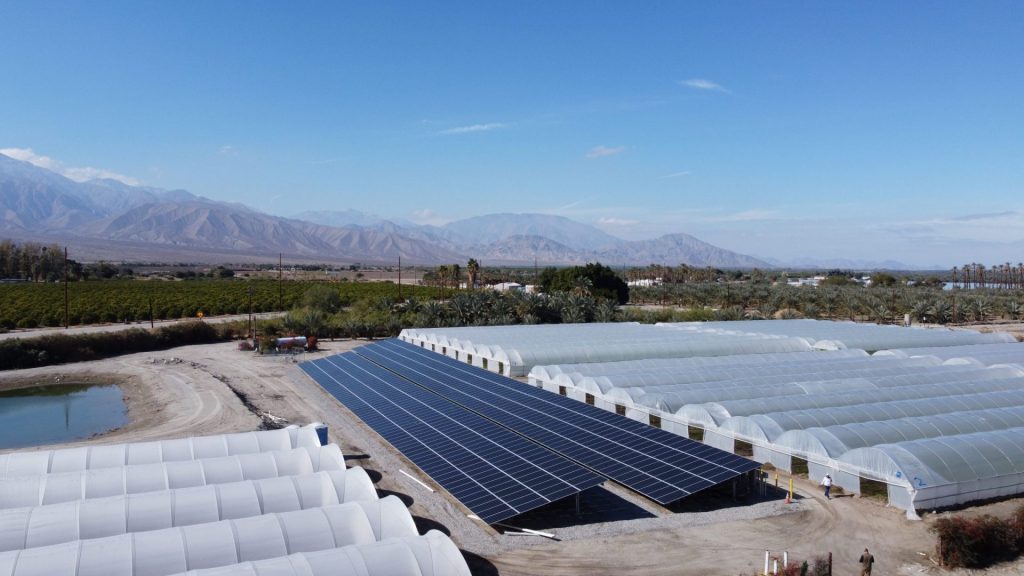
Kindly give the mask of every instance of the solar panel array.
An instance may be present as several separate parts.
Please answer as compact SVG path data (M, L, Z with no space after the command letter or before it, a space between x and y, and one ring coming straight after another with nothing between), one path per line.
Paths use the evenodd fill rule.
M604 478L401 377L351 352L301 364L302 368L329 393L341 402L447 491L486 523L494 523L603 483Z
M459 405L526 437L662 504L667 504L755 469L760 465L756 462L718 449L516 381L457 361L397 340L389 340L359 348L356 353Z

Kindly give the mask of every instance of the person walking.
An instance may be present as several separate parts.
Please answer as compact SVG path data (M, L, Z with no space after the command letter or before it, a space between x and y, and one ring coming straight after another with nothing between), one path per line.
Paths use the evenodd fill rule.
M871 576L872 568L874 562L874 558L867 548L865 548L863 553L858 560L861 568L860 572L860 576Z
M824 496L828 499L830 499L830 491L832 484L832 479L830 474L826 474L822 480L820 485L824 486Z

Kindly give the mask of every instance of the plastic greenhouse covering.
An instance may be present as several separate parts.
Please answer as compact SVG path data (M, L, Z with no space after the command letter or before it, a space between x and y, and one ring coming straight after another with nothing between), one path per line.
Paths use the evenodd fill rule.
M907 500L903 502L905 508L933 508L947 506L978 500L1018 494L1024 489L1024 428L1017 428L899 442L851 450L841 456L839 462L857 469L872 471L870 477L890 483L890 499L894 496L893 486L905 486Z
M602 377L584 377L574 385L590 392L609 392L615 389L638 389L651 392L672 392L700 388L718 388L748 386L763 386L803 382L817 382L827 380L837 380L841 378L895 376L928 371L930 366L938 368L936 359L921 358L905 360L898 362L875 362L871 364L852 365L845 363L838 363L831 368L821 365L801 366L802 372L790 368L767 365L761 368L761 375L746 371L736 371L732 377L722 372L713 375L696 372L658 373L633 372ZM960 366L956 367L940 367L943 374L958 371L980 370L980 367ZM554 380L556 384L567 385L561 375Z
M552 381L558 374L603 375L649 369L682 370L704 367L732 367L762 365L777 363L784 364L797 364L807 362L824 362L849 358L866 358L869 354L860 350L843 350L839 351L818 351L786 353L771 353L751 355L649 359L615 362L604 362L584 364L547 365L535 366L530 372L529 377L538 382Z
M721 334L706 334L689 331L668 329L634 323L530 325L423 329L404 329L399 336L402 340L478 365L487 359L489 369L517 376L524 375L536 365L548 364L620 361L648 358L664 358L809 351L811 347L801 339L748 334L731 335Z
M0 551L12 550L153 530L327 506L353 501L372 501L377 499L377 494L369 477L363 469L357 467L308 475L265 479L76 501L26 508L0 510Z
M0 509L37 506L71 501L207 485L277 477L303 475L324 470L341 470L346 467L340 449L334 444L326 446L306 447L281 451L254 453L199 460L146 464L35 476L22 476L0 479Z
M1024 388L1024 379L1014 377L972 380L959 380L941 383L930 383L872 390L868 393L862 390L776 398L729 400L686 405L675 412L682 421L707 427L715 427L731 417L752 415L764 413L863 404L866 398L876 401L885 401L924 398L935 396L945 396L975 392L1015 390Z
M19 476L59 473L153 463L187 461L245 454L287 450L302 447L314 448L321 445L317 431L323 425L311 424L302 427L294 426L276 430L249 432L126 444L98 445L62 449L12 453L0 455L0 478Z
M802 338L817 349L834 349L853 348L874 351L896 348L936 347L1014 342L1013 336L1005 333L994 333L984 334L976 331L939 328L908 327L803 319L793 320L774 320L667 323L659 325L706 333L725 332Z
M794 455L817 456L821 458L837 458L852 449L905 441L1015 428L1024 428L1024 406L1012 406L915 417L910 417L885 421L861 422L823 427L814 427L786 432L775 440L776 446L790 449Z
M376 501L347 503L318 508L113 536L0 553L0 576L24 576L42 574L85 576L158 576L284 556L296 553L333 549L340 546L366 544L388 538L413 536L417 534L413 519L400 499L390 496Z
M439 531L433 530L423 536L399 538L314 552L299 553L284 557L237 564L224 567L190 571L187 576L344 576L470 576L470 571L459 551L448 537Z
M954 412L1024 405L1024 387L1012 390L920 398L909 400L898 400L802 410L797 410L732 417L721 424L720 430L730 432L741 438L774 441L785 431L859 422L870 422L895 419L913 416L924 416L946 414Z
M973 359L985 365L1004 364L1024 364L1024 343L1014 343L970 345L950 347L911 348L878 351L875 356L882 357L886 356L909 357L929 355L943 360L958 359Z
M689 404L748 399L767 399L772 397L806 395L821 398L828 394L860 390L869 391L893 388L901 388L924 382L936 384L948 382L962 382L969 379L986 380L1024 376L1024 372L1006 367L988 369L969 366L941 366L932 368L919 368L914 371L896 371L854 372L841 376L818 373L812 375L814 379L788 379L777 377L754 380L732 381L713 383L709 386L672 386L648 388L626 388L627 391L641 391L634 396L636 404L647 406L674 413ZM764 404L786 405L787 397ZM610 399L619 395L610 393L604 396Z

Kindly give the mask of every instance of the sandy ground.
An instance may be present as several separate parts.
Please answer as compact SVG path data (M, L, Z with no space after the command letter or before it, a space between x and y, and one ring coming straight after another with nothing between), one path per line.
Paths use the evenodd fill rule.
M130 425L84 442L105 443L254 430L265 420L252 411L299 424L319 420L329 425L331 440L341 445L350 464L367 468L382 494L398 494L409 506L421 529L436 528L446 531L463 550L476 574L526 575L753 574L761 567L765 549L799 560L833 552L835 576L857 574L855 560L865 546L877 556L876 575L954 574L937 568L932 560L934 540L928 529L936 516L927 514L922 522L907 520L903 512L870 499L847 497L824 501L817 486L798 479L796 503L788 504L776 496L739 506L724 498L705 498L707 510L668 511L613 484L584 496L584 507L599 510L591 516L576 517L572 506L515 520L518 524L553 532L559 540L502 534L467 517L467 512L311 380L297 367L302 358L287 356L259 356L237 350L235 344L221 343L131 355L88 363L0 373L0 389L57 382L120 382L129 407ZM309 359L350 349L366 342L323 342L324 352L306 355ZM969 509L968 513L1008 513L1022 499ZM988 574L1024 574L1024 562L989 570ZM410 472L435 489L433 494L399 472ZM254 409L246 408L237 393L246 396Z

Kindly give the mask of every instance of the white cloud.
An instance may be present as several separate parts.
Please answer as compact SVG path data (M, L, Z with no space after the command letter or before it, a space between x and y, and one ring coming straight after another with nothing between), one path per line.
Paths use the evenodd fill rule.
M609 147L602 145L598 145L586 153L586 158L596 158L612 156L622 153L627 149L623 146Z
M597 220L597 224L601 225L616 226L632 226L640 223L639 220L615 218L613 217L602 217Z
M667 179L676 178L689 175L692 173L689 171L680 171L678 172L672 173L661 177L661 179Z
M451 219L445 217L430 209L420 209L412 212L412 221L418 224L424 224L436 226L441 226L451 221Z
M483 124L476 124L452 128L440 131L439 134L446 135L464 134L468 133L485 132L504 128L508 125L501 123L487 123Z
M31 148L2 148L0 153L15 159L28 162L38 167L52 171L77 182L83 182L94 179L110 179L119 181L125 184L135 186L140 184L139 179L117 173L109 170L91 167L69 167L54 159L34 152Z
M730 91L717 83L706 79L694 78L692 79L685 80L678 82L681 85L700 90L711 91L718 91L726 93Z
M218 150L218 154L225 156L238 156L238 151L234 146L230 145L222 145Z

